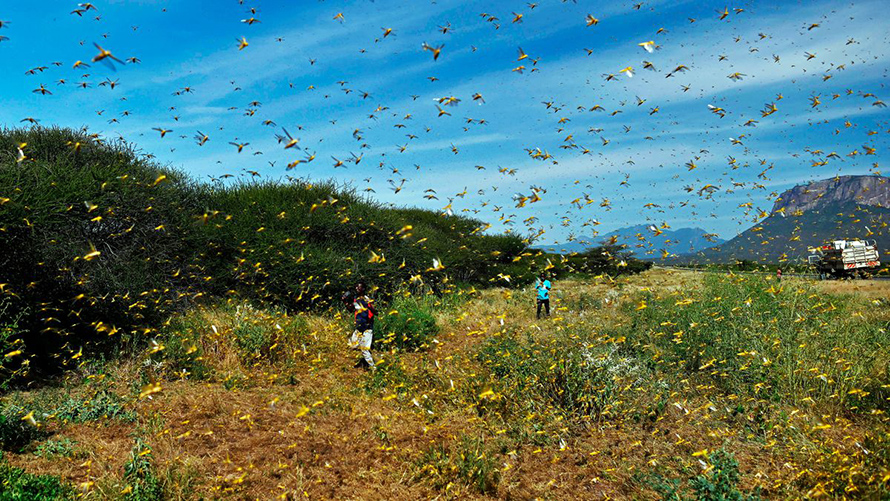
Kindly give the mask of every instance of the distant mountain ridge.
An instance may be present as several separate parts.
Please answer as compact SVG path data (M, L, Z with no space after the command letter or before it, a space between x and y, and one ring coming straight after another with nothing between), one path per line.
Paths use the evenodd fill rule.
M722 263L745 260L773 263L782 262L803 263L811 248L832 240L845 239L860 239L875 240L883 261L890 261L890 177L871 175L865 176L845 175L798 185L785 191L777 198L769 215L727 242L698 228L660 229L654 231L651 224L641 224L619 229L599 237L583 237L571 242L537 247L552 252L565 253L580 252L610 241L624 246L638 258L676 264L689 263ZM662 250L672 255L664 259Z
M676 229L664 228L651 224L640 224L618 229L598 237L583 237L571 242L541 246L541 248L550 252L564 253L581 252L589 248L613 242L617 245L622 245L629 252L639 259L660 259L663 249L673 254L694 253L725 242L726 241L699 228L680 228Z
M883 261L890 261L890 178L881 176L840 176L796 186L782 193L777 200L770 215L734 238L716 247L699 252L672 257L669 262L722 263L743 260L774 263L783 262L803 263L811 248L832 240L847 239L862 239L875 240Z

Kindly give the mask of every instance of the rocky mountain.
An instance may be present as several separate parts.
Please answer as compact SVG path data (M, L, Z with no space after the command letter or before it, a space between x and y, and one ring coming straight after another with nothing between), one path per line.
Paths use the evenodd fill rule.
M883 261L890 260L890 178L878 176L841 176L794 187L782 193L776 202L770 215L736 237L716 247L700 252L678 256L672 262L726 263L736 260L749 260L767 263L787 262L803 263L811 248L832 240L845 239L862 239L875 240Z
M783 212L787 215L800 211L814 210L827 205L839 203L854 203L862 205L890 208L890 178L879 176L837 176L837 177L813 182L803 185L799 185L781 194L773 206L772 213L779 213Z
M619 229L601 236L580 238L576 241L553 245L544 246L540 247L547 251L567 254L574 252L582 252L588 248L594 247L608 243L624 246L626 250L639 259L660 259L663 249L674 254L694 253L721 244L724 240L699 228L687 228L669 229L659 228L650 224L641 224Z

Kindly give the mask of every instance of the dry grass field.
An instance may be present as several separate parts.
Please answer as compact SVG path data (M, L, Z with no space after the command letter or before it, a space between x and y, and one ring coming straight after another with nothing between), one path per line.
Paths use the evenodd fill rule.
M57 476L85 499L147 499L156 494L171 499L408 499L503 498L518 499L681 498L714 499L887 496L888 492L887 355L890 306L887 282L812 282L655 270L636 276L555 281L551 319L535 319L532 290L486 289L418 299L413 305L435 317L438 329L417 349L396 349L392 343L374 347L379 369L373 372L352 368L357 355L345 348L348 320L336 314L309 317L257 310L244 304L208 305L171 319L150 353L113 362L87 361L56 385L6 395L3 400L6 415L32 411L37 427L24 422L33 438L17 452L4 455L10 466L32 474Z

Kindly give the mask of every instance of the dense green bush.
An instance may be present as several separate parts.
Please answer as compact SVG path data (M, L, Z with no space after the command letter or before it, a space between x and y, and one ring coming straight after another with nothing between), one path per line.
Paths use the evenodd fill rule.
M13 451L17 452L29 445L32 441L40 439L47 436L46 431L22 419L29 413L24 408L13 403L4 403L0 408L0 449L8 451Z
M27 365L20 363L22 358L12 355L23 345L22 336L22 329L19 323L27 313L27 309L11 312L13 301L0 296L0 354L4 355L0 360L0 390L5 390L11 381L15 379L16 375L27 370Z
M0 501L20 501L76 499L74 489L63 483L59 477L47 475L33 475L10 465L0 457Z
M234 289L243 296L297 309L338 307L342 293L353 289L357 281L366 280L386 295L408 284L420 281L435 290L442 290L444 277L449 276L462 282L484 284L511 265L512 259L524 250L526 244L517 236L484 236L477 230L483 225L476 220L417 209L391 209L358 195L354 189L329 183L303 183L251 182L210 189L207 205L219 213L197 229L207 247L201 258L202 265L215 271L210 283L218 294ZM444 271L432 270L434 258L445 266Z
M427 348L434 337L440 331L428 301L418 300L412 297L399 296L391 305L389 311L380 311L378 319L375 325L375 336L373 348L377 350L395 348L402 350L414 351Z
M26 130L0 130L0 201L0 281L6 284L2 297L11 303L0 322L7 325L17 314L24 359L37 355L32 364L35 370L73 365L84 340L103 345L133 334L135 326L158 322L189 288L186 272L178 272L189 261L191 215L202 209L195 184L176 172L161 169L145 161L133 148L121 142L101 143L81 131L37 127ZM19 143L26 143L27 160L16 164L14 153Z

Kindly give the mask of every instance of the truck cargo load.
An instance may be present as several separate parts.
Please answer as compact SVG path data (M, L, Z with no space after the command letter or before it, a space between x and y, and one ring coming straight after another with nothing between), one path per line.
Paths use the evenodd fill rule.
M823 246L811 249L814 253L808 256L808 263L816 269L821 279L834 278L866 278L880 267L879 255L875 240L836 240Z

